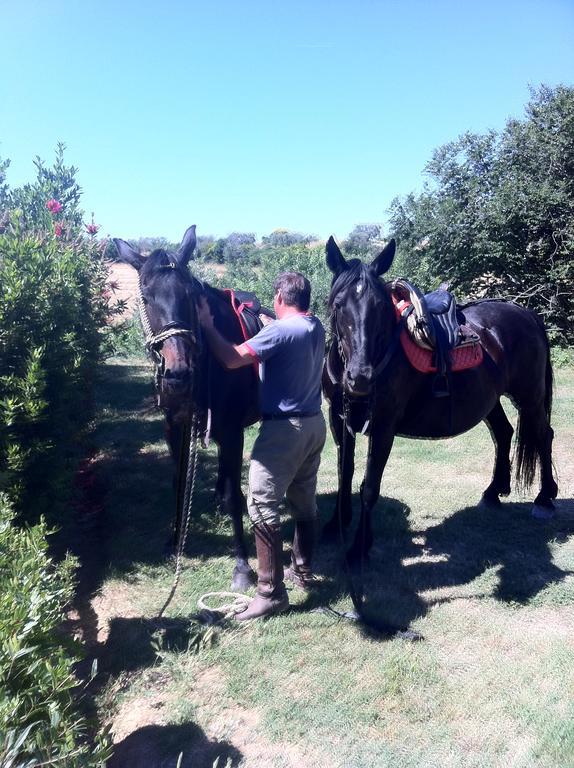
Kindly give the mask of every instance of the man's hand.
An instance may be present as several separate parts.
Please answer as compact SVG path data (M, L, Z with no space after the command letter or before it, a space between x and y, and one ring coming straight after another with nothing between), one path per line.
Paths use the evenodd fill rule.
M201 296L197 304L197 311L198 319L203 328L213 328L214 322L209 305L205 297Z
M260 312L258 316L263 326L266 326L275 320L276 319L267 314L263 312Z

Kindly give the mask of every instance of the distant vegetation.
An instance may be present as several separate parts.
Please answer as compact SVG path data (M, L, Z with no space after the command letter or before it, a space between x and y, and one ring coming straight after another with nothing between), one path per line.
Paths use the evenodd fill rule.
M389 213L390 228L386 233L379 224L358 224L341 244L346 254L366 260L373 257L389 237L395 237L399 248L391 274L408 278L427 291L447 280L459 298L508 297L542 314L553 341L563 346L574 344L574 88L561 86L555 88L543 87L533 92L522 119L510 119L501 132L468 133L436 150L424 170L427 177L423 190L393 200ZM200 237L196 260L227 265L226 282L254 288L266 302L270 300L270 282L280 269L300 269L308 273L315 290L314 310L322 314L331 279L324 265L324 243L313 236L279 229L257 241L254 234L235 232L224 238ZM142 239L136 243L141 248L165 245L167 241Z

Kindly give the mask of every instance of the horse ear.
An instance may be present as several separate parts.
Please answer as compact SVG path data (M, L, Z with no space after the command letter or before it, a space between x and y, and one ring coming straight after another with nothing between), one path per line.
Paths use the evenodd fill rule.
M342 254L333 237L331 235L326 244L326 262L329 268L334 275L337 276L348 269L348 264Z
M186 266L191 258L197 242L196 233L196 225L193 225L187 229L184 235L180 246L176 255L178 261L182 266Z
M387 272L393 261L396 249L396 242L392 238L382 251L373 261L370 266L377 276L379 276Z
M128 243L121 239L117 238L112 238L120 257L118 261L129 264L139 271L145 262L145 258L138 252L131 247Z

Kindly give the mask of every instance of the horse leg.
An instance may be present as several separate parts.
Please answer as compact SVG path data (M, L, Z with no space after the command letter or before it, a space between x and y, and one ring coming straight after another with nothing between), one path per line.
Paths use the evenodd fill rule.
M221 507L231 517L233 528L233 536L236 564L233 572L231 589L235 591L245 591L256 582L256 575L249 564L243 526L243 514L246 508L245 498L241 489L241 474L243 455L243 430L239 428L231 432L219 445L219 461L218 482Z
M330 414L330 424L333 437L337 446L338 482L337 502L332 517L323 530L323 537L327 540L334 540L340 535L340 528L347 529L352 521L352 482L354 471L355 437L345 427L343 419L331 407Z
M482 496L481 504L487 507L500 506L499 495L506 496L511 492L511 472L510 453L512 437L514 432L513 428L509 421L499 400L495 406L484 420L488 427L495 447L495 462L492 480Z
M557 497L558 487L553 476L552 457L552 443L554 433L550 425L547 409L540 400L525 402L516 398L517 406L519 410L517 459L517 478L524 487L529 487L533 482L537 463L540 463L540 474L541 484L540 491L535 500L531 515L540 519L549 519L553 517L554 505L553 500Z
M365 475L360 489L361 510L359 523L353 544L347 554L349 562L354 565L366 558L373 542L371 519L371 512L379 497L382 475L394 441L394 432L383 429L381 423L373 426L369 444Z
M553 501L558 495L558 487L553 475L552 458L552 445L554 432L547 420L539 439L538 448L540 462L541 482L541 488L539 493L535 499L532 511L533 516L540 519L549 519L553 517L554 504Z

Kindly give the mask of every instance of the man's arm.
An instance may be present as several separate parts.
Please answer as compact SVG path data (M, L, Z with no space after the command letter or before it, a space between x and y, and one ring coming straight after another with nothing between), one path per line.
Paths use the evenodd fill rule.
M236 369L247 365L258 359L247 343L243 343L239 345L235 345L226 340L215 327L209 306L206 300L202 297L198 304L198 317L208 341L210 348L220 363L227 369Z

